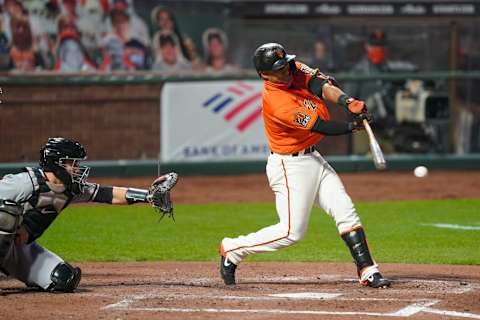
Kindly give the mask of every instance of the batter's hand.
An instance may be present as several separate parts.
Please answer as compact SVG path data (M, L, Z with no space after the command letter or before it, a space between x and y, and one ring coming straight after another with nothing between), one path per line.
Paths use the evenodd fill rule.
M359 114L353 114L353 121L352 123L353 127L352 132L356 132L358 131L365 130L363 120L368 120L366 121L370 124L373 123L373 116L369 113L365 111Z
M349 98L351 99L347 100L347 105L348 109L351 113L358 114L359 114L365 111L366 113L366 105L364 101L353 99L355 98Z
M371 124L373 123L373 118L372 114L366 111L364 111L359 114L355 114L353 115L354 121L358 122L359 123L363 123L363 120L367 120L368 123Z

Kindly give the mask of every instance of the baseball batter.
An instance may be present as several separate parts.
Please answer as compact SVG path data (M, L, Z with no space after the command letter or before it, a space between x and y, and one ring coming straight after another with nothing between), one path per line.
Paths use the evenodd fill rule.
M329 215L334 219L339 233L348 247L356 265L359 280L362 285L376 288L389 286L391 282L383 277L371 255L367 244L364 230L353 204L337 174L316 149L315 145L325 136L347 134L363 128L362 123L364 119L371 121L364 102L348 96L338 87L334 79L323 74L318 70L296 61L294 55L287 55L283 47L276 43L267 43L256 49L253 59L256 70L264 81L263 98L263 116L266 134L271 151L266 168L269 184L275 195L276 208L280 221L276 224L247 235L234 238L223 238L220 247L220 273L226 285L235 284L235 272L238 264L248 255L257 253L274 251L294 244L302 239L306 232L312 206L315 202ZM332 121L324 101L335 103L345 107L353 117L351 122Z
M76 141L64 138L50 138L40 152L40 168L25 168L23 173L6 175L0 182L0 270L32 287L37 287L46 291L71 292L75 290L81 280L81 269L71 265L55 254L35 242L50 225L62 210L72 203L93 202L115 204L128 204L147 202L162 212L171 214L173 208L170 199L169 191L177 182L177 174L171 173L157 178L149 190L104 186L86 182L90 168L79 164L86 159L86 152L83 146Z

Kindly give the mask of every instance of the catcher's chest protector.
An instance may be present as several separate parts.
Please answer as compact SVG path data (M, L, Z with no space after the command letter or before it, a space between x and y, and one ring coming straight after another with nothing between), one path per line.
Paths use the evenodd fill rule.
M29 198L27 206L25 207L25 211L28 211L34 209L42 213L60 213L68 204L72 199L72 197L64 193L57 193L51 190L47 184L44 177L42 173L38 168L34 168L26 167L25 169L28 173L31 179L34 188L34 192L30 198Z
M73 197L66 193L58 193L51 190L49 186L48 186L42 173L38 168L28 168L24 168L28 173L32 182L34 191L24 207L24 214L23 223L29 231L29 243L35 240L42 235L59 214L69 203Z

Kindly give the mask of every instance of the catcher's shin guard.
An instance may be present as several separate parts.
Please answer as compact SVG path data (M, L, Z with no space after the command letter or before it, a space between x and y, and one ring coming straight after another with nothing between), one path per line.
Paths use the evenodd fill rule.
M358 227L341 235L343 239L348 247L356 265L359 278L362 276L362 270L370 266L376 265L372 258L367 244L365 235L364 231L362 227Z

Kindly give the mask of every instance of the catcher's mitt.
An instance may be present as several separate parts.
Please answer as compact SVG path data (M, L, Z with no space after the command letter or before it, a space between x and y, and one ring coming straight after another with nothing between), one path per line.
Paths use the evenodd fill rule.
M161 176L154 180L148 191L147 201L149 201L153 208L157 210L162 214L160 220L167 214L170 219L171 217L174 221L173 210L173 206L172 202L170 198L170 190L174 187L177 182L178 178L178 173L172 172Z

